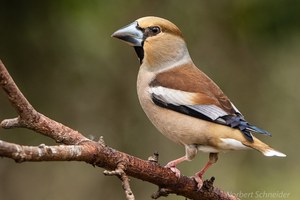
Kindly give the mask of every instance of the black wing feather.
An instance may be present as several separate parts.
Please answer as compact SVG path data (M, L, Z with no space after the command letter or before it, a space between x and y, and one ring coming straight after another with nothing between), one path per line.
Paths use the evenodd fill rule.
M152 99L155 104L161 107L165 108L191 116L197 118L211 122L231 127L240 130L248 141L253 142L253 137L251 133L252 132L256 132L262 134L271 135L270 133L248 123L240 113L231 114L222 116L214 120L207 116L202 113L190 108L190 107L183 105L176 105L169 103L165 102L158 96L154 94L152 94Z

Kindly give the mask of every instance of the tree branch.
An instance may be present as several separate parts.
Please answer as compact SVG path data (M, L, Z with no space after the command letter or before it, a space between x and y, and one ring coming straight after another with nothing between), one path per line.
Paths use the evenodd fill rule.
M62 145L50 146L42 144L38 146L24 146L17 144L7 142L0 140L0 157L5 157L13 159L17 162L34 161L83 161L96 166L110 170L114 170L110 173L117 175L122 181L123 186L127 199L134 199L134 196L130 188L128 175L141 180L147 181L156 185L160 188L153 196L154 199L164 195L173 194L181 195L191 199L207 200L212 199L216 199L229 200L237 198L217 188L213 187L213 180L208 180L204 185L200 191L197 191L197 185L194 179L182 176L178 179L171 170L160 166L157 162L157 155L146 161L116 150L105 145L102 138L97 142L90 140L78 132L37 112L21 92L11 77L0 59L0 85L7 95L10 102L15 109L19 116L15 118L3 120L0 124L1 128L27 128L51 138Z
M125 193L127 200L135 200L135 198L130 187L129 181L130 181L124 170L125 170L125 167L123 163L119 163L116 170L110 171L106 170L104 171L104 175L113 176L117 176L122 182L122 186L125 192Z

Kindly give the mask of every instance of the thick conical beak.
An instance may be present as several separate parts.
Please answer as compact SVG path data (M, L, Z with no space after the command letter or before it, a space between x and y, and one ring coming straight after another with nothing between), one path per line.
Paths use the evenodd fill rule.
M141 48L143 41L143 34L142 30L138 28L138 23L136 22L134 22L118 30L111 35L111 36L122 40L129 44L129 45L134 46L140 46Z

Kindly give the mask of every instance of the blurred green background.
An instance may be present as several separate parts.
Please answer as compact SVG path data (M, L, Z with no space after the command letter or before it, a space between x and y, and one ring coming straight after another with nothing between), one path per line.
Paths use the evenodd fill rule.
M227 191L238 194L245 199L279 199L280 193L288 194L288 199L299 199L300 161L298 151L300 136L299 132L300 92L299 88L300 62L300 1L282 0L223 0L179 1L181 0L126 1L122 0L100 1L93 0L81 1L62 0L58 1L6 1L0 0L0 57L23 92L38 111L83 133L87 136L97 138L103 136L109 146L144 159L157 150L160 154L161 165L184 154L184 148L176 145L160 134L149 122L138 103L135 86L139 64L133 49L110 36L117 29L143 16L153 15L166 18L178 25L185 36L191 56L196 64L218 84L250 122L271 132L273 137L259 137L264 141L288 155L286 158L268 158L254 151L242 152L233 152L221 154L218 163L208 171L205 177L216 176L215 185ZM125 199L120 181L116 178L102 175L103 169L79 162L46 162L17 164L10 159L4 158L0 160L0 199L7 200L60 200L71 199L76 200ZM0 139L25 145L54 144L52 140L30 131L22 129L6 130L0 129ZM157 188L151 184L132 178L131 185L137 199L148 199ZM209 157L201 152L192 162L185 163L179 166L183 174L190 176L202 167ZM0 91L0 120L16 116L4 93ZM171 194L170 199L185 199ZM276 198L265 196L268 194L278 194Z

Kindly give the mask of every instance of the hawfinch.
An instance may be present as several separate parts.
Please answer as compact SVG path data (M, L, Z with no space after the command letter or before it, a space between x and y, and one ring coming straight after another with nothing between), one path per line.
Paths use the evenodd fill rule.
M252 135L256 133L267 135L271 135L268 132L248 123L240 112L216 84L205 74L195 66L190 56L182 34L178 27L166 19L152 17L143 17L113 33L111 36L122 40L134 47L140 62L140 66L137 81L137 92L140 103L144 111L150 120L161 133L171 140L185 147L185 156L169 162L166 166L180 176L180 172L175 166L184 161L189 161L193 159L198 151L209 153L209 160L202 170L195 174L195 180L197 181L199 190L202 186L202 176L212 164L216 162L218 158L218 153L233 150L256 149L266 156L274 156L285 157L286 155L272 148Z

